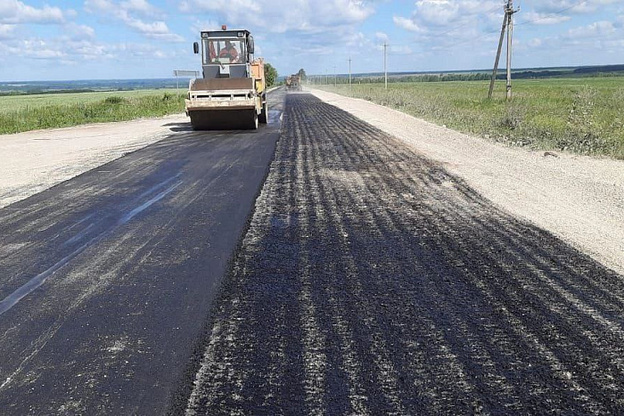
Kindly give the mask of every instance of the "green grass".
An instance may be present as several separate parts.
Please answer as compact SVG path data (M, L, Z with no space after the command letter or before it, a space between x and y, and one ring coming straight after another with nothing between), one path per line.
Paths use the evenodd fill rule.
M0 97L0 134L14 133L38 129L65 127L96 122L122 121L145 117L154 117L183 112L186 91L166 90L138 90L136 91L80 93L4 96Z
M520 80L513 83L514 99L510 102L505 101L504 82L498 82L493 100L487 100L488 82L479 81L469 82L390 83L386 92L383 84L369 84L353 85L351 89L345 85L322 87L327 90L354 97L363 98L454 129L514 145L546 150L563 150L581 154L604 155L624 160L624 77L603 78Z

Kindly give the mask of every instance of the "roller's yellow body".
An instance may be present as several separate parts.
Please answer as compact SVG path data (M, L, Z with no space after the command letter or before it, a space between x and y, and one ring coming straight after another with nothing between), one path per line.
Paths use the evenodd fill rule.
M260 123L266 123L268 118L268 108L266 100L266 82L264 74L264 63L262 59L252 59L253 47L253 39L248 31L240 30L202 32L202 46L203 78L190 80L188 96L186 100L186 113L190 116L192 125L195 130L206 129L257 129ZM232 43L238 45L240 51L236 50L235 55L225 55L230 49L221 48L226 44L231 48ZM195 43L195 51L199 54L199 45Z

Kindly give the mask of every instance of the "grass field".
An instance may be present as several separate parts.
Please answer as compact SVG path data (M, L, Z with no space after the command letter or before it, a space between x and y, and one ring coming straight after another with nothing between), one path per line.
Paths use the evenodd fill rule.
M122 121L145 117L155 117L184 111L184 99L186 95L186 89L174 90L147 90L100 92L5 96L0 96L0 134L14 133L37 129L63 127L95 122Z
M327 86L321 87L326 90L375 102L450 128L515 145L548 150L564 150L582 154L603 155L624 159L624 77L599 78L520 80L513 83L514 98L510 103L505 100L504 82L498 82L493 100L487 100L488 82L479 81L469 82L390 83L386 92L383 84L372 84Z

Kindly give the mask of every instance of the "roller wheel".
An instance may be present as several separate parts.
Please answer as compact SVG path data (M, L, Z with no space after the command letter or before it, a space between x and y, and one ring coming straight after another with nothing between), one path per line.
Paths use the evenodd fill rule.
M252 121L250 127L250 129L255 130L257 130L259 126L259 117L256 111L254 109L253 114Z
M189 113L191 120L191 124L194 130L253 130L258 129L259 125L257 110L255 108L236 111L194 111Z
M267 124L268 120L268 114L269 110L268 107L268 103L266 100L263 104L261 113L259 116L259 122L263 124Z

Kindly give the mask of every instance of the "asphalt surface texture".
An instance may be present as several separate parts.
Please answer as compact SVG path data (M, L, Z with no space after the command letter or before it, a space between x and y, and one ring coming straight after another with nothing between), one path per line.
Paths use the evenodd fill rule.
M289 94L286 99L281 134L275 155L247 231L211 311L197 357L188 365L188 378L169 411L175 414L262 415L617 414L624 414L624 279L558 238L497 208L439 165L421 156L394 138L308 94Z
M217 291L248 225L248 219L268 171L279 135L279 121L284 93L271 94L271 122L256 131L192 132L190 123L171 126L172 136L0 210L0 415L97 414L164 414L179 387Z

